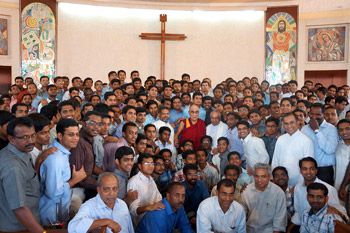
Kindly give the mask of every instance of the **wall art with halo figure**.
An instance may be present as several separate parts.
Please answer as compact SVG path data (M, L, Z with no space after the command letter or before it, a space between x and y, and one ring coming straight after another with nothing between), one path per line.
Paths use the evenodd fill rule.
M3 18L0 18L0 55L8 55L8 24L8 20Z
M22 77L31 77L38 83L41 76L45 75L51 78L55 76L55 49L56 45L55 36L55 17L50 7L44 4L35 2L28 5L22 10L22 21L21 25L22 37Z
M327 61L344 61L346 26L336 26L334 27L310 28L308 30L308 61L312 62Z

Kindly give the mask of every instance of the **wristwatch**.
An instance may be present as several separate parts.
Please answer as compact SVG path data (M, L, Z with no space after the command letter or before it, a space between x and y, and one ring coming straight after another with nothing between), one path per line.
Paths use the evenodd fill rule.
M315 134L319 133L320 131L321 130L318 129L314 130Z

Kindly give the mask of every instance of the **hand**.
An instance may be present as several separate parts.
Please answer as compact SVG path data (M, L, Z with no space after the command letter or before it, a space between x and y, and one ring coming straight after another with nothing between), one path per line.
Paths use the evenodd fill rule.
M212 154L215 155L219 153L217 148L213 148L215 149L212 149Z
M174 138L174 145L177 149L179 146L179 140L176 136L176 138Z
M170 170L173 171L176 169L174 164L171 162L170 163Z
M113 136L107 136L104 140L104 144L111 143L118 143L122 142L122 140L117 138Z
M107 226L111 229L113 233L117 233L121 231L121 227L118 223L113 221L114 220L110 220L110 221Z
M58 148L54 147L51 147L47 149L37 158L35 165L35 171L36 171L39 176L40 174L40 167L41 165L49 155L54 154L56 152L58 152Z
M165 208L164 204L160 202L156 202L158 203L154 203L153 205L148 206L147 211L160 210Z
M40 102L42 105L43 108L44 106L48 105L48 101L45 99L42 99Z
M173 143L169 140L168 139L168 144L172 144Z
M339 198L345 202L346 200L346 188L344 187L340 187L339 192L338 190L338 194Z
M293 186L290 190L289 192L292 194L294 194L295 186Z
M138 197L138 191L136 190L130 189L127 193L127 199L131 201L128 203L130 203L137 199Z
M75 166L73 163L72 174L72 179L75 183L79 183L81 181L87 176L85 170L84 171L84 167L83 165L79 171L76 171Z
M247 169L248 176L249 174L250 176L253 175L253 170L251 169Z
M335 214L340 216L341 217L344 215L334 207L330 206L328 206L327 213L328 214Z
M316 120L312 118L311 118L309 122L310 129L311 128L314 132L314 130L319 129L319 125L317 121L318 120Z
M240 192L241 194L244 190L245 191L246 188L248 184L245 185L241 187L243 188L241 188Z
M181 117L179 118L178 119L176 123L176 125L180 123L180 122L184 120L185 119Z
M196 217L194 217L190 219L191 226L192 225L196 225Z

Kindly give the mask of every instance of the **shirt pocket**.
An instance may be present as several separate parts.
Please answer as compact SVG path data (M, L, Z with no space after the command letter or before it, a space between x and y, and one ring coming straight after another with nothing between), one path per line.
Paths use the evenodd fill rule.
M38 177L34 171L33 174L28 176L26 180L26 195L30 197L40 197L40 184L38 178Z

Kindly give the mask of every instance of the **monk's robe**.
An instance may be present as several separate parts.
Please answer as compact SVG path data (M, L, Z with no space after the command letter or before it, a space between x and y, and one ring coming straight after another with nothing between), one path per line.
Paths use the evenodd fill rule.
M183 120L184 124L184 128L181 133L180 144L181 146L183 141L188 139L192 140L194 144L193 146L193 150L195 151L200 148L200 140L205 134L206 136L206 126L204 121L200 119L198 119L197 123L193 124L189 117Z

